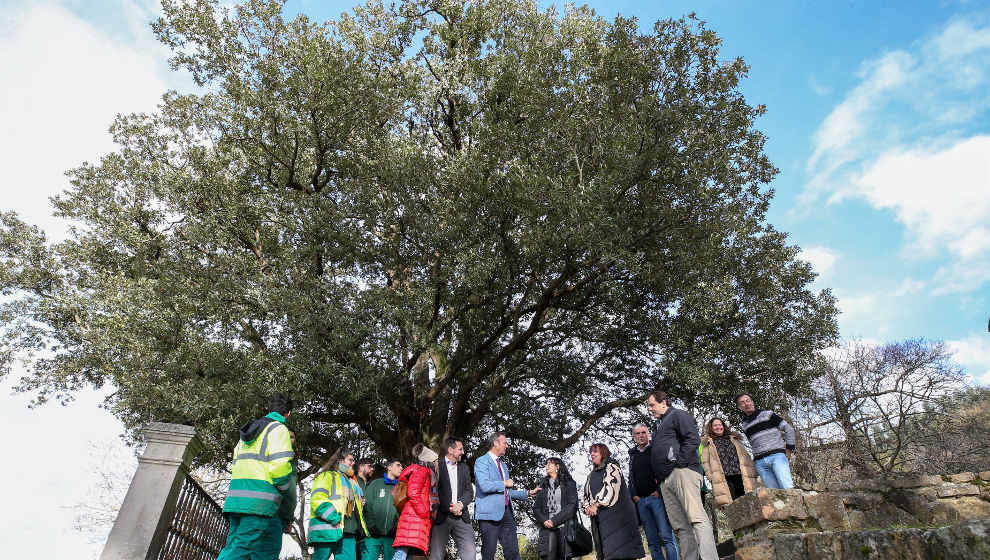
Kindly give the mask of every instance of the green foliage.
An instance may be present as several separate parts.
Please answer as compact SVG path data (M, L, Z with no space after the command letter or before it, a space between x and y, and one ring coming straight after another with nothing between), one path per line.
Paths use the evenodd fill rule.
M764 137L753 125L764 108L748 104L737 88L748 69L741 59L722 60L717 35L694 18L660 21L644 33L635 19L602 20L586 7L542 10L530 1L410 1L391 8L374 1L322 26L302 16L286 22L280 2L253 0L227 11L218 1L166 1L154 31L207 94L166 93L156 114L121 115L111 128L120 150L70 171L72 188L55 199L57 213L78 226L70 240L49 246L40 231L4 214L0 242L5 364L16 354L29 356L30 374L21 385L42 399L67 396L83 385L113 384L112 408L130 429L152 419L196 424L207 443L206 462L223 466L235 435L232 427L264 412L261 402L274 390L290 391L304 404L291 421L309 463L342 441L369 436L384 455L398 455L422 439L435 445L447 433L467 437L470 446L496 425L531 446L561 451L660 384L688 404L729 403L739 389L761 392L768 403L807 389L817 353L835 338L835 304L829 292L810 292L813 271L764 217L773 192L764 187L777 172L763 153Z

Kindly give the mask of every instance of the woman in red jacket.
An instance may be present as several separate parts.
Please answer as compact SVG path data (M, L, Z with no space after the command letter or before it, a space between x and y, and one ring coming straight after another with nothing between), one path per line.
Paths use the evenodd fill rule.
M429 546L433 510L438 502L436 495L437 476L436 474L438 454L422 444L417 444L412 451L418 461L405 468L399 476L399 482L406 482L408 500L403 507L399 519L393 546L395 553L392 560L406 560L410 553L417 551L425 555Z

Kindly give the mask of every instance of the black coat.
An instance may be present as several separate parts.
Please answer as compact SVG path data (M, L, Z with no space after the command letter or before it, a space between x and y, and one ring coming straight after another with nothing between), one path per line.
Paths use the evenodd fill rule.
M578 495L575 482L571 479L561 487L561 511L550 517L547 501L548 491L547 487L549 482L545 479L534 499L533 513L539 528L538 553L540 557L545 558L550 556L550 539L557 539L561 551L556 554L557 558L570 558L570 552L566 540L560 533L567 522L577 522ZM552 521L555 527L554 529L548 529L543 525L548 519Z
M592 518L593 534L597 533L596 538L596 550L599 560L639 559L645 556L640 533L638 516L627 485L617 466L613 471L618 480L614 481L604 480L608 474L607 465L592 471L589 477L588 484L591 496L596 495L605 484L616 483L620 486L618 498L613 505L606 507L599 507L597 515Z
M698 451L700 443L700 438L694 418L686 411L671 407L658 422L653 433L651 443L651 463L654 474L658 481L662 482L670 475L674 468L689 468L703 474Z
M437 489L439 501L439 509L435 523L441 523L449 516L463 521L470 524L471 521L466 507L474 500L474 486L471 479L471 470L466 463L460 461L457 465L457 475L458 495L453 498L451 494L450 481L445 458L441 458L438 467L438 485ZM464 505L464 510L461 516L455 517L449 512L449 506L459 501Z

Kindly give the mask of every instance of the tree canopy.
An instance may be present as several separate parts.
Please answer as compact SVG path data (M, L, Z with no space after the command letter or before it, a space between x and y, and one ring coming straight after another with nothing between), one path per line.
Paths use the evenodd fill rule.
M224 465L238 424L259 413L268 393L287 390L302 404L291 421L310 462L350 434L363 433L388 455L453 434L474 442L495 426L532 446L561 451L617 413L635 406L658 384L687 404L730 403L736 390L760 391L767 403L807 389L821 349L834 341L836 307L829 291L812 292L813 269L766 219L775 169L764 153L765 136L753 124L765 108L748 103L738 88L748 69L742 59L720 59L720 38L694 17L659 22L644 31L635 19L604 20L586 7L547 8L522 0L372 2L325 24L285 16L278 1L251 0L230 10L211 0L166 0L153 32L173 51L173 68L190 72L201 92L167 92L155 113L121 115L110 128L119 150L70 171L71 187L53 200L56 213L75 225L69 240L50 244L40 230L3 213L0 241L4 365L26 356L30 372L20 386L45 398L67 398L80 386L113 384L109 405L130 429L151 420L193 423L207 442L206 462Z

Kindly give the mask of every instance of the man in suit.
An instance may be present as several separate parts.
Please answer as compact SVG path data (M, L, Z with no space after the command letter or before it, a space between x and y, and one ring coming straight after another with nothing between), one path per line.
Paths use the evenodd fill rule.
M504 433L496 432L489 437L490 450L475 461L474 469L477 499L475 517L479 522L482 539L482 560L494 560L498 543L502 545L504 560L520 560L517 537L516 525L510 500L523 500L536 491L527 492L521 489L515 489L507 466L501 459L508 447L507 439Z
M457 438L448 438L445 442L446 454L438 469L439 480L438 485L439 509L436 519L433 524L430 539L430 560L443 560L445 548L451 536L453 536L460 560L476 560L474 534L466 507L474 500L474 492L468 466L460 461L464 453L463 441Z

